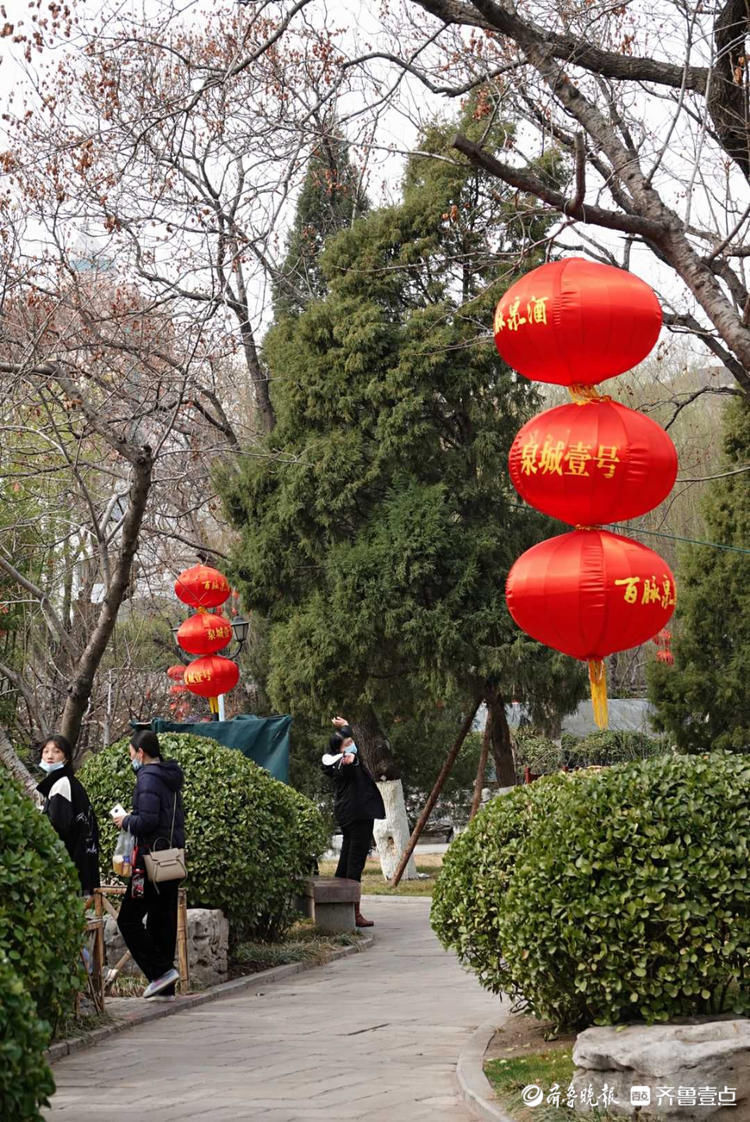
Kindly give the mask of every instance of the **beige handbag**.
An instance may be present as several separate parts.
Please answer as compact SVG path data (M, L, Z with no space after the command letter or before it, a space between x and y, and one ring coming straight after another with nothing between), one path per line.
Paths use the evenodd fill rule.
M149 853L143 854L148 878L150 882L157 885L164 882L184 879L187 873L184 848L172 847L176 809L177 793L175 799L169 843L169 847L160 850L153 848ZM154 842L154 847L160 839L156 838Z

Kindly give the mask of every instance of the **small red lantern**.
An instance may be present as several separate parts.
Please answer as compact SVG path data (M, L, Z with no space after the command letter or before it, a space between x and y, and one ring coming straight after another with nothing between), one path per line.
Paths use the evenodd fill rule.
M659 555L632 539L601 530L578 530L545 541L525 552L512 566L506 583L506 599L511 616L522 629L537 640L572 657L588 661L595 717L600 727L606 727L606 682L602 660L610 653L636 646L648 640L667 623L675 607L675 583L670 569Z
M177 633L177 641L184 650L192 654L203 655L214 653L227 647L232 637L232 630L231 623L223 615L200 612L183 621Z
M508 289L497 305L494 323L494 332L497 349L506 362L528 379L565 385L593 385L630 369L646 357L656 342L662 325L661 308L653 291L646 283L627 271L575 257L545 264L526 274Z
M169 678L176 682L181 682L184 676L185 668L182 664L177 664L169 667L166 672Z
M229 596L231 591L229 583L226 577L216 569L202 565L197 565L180 573L174 586L177 597L185 603L194 608L213 608L222 604Z
M604 399L580 404L568 404L539 414L524 425L515 437L509 456L510 475L515 488L524 499L538 510L572 524L588 526L633 518L652 510L670 493L677 473L677 454L669 435L651 419L616 402Z
M211 655L194 660L186 669L184 681L186 686L191 692L204 697L213 698L230 691L236 686L239 679L239 670L237 666L232 660L215 655Z
M187 692L187 687L183 684L175 684L170 687L169 693L173 696L176 696Z

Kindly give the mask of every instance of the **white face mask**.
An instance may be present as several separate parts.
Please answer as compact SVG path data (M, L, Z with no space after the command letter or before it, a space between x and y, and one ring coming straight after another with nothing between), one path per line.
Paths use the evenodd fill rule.
M63 768L65 765L65 761L50 763L41 760L38 767L47 773L51 773Z

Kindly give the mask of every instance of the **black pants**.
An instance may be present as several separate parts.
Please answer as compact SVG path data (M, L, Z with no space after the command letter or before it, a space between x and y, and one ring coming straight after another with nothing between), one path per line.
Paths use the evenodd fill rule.
M157 979L174 966L176 943L179 881L162 882L158 889L146 879L144 885L144 896L137 898L132 897L132 880L128 885L118 916L118 927L133 958L150 982ZM171 987L164 994L173 993L175 988Z
M343 835L341 852L335 876L360 881L371 843L374 819L360 819L342 828Z

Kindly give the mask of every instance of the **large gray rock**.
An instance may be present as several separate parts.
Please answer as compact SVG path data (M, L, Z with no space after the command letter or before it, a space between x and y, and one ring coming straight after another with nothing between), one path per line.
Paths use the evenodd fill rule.
M585 1111L604 1106L612 1113L668 1116L672 1119L750 1122L750 1019L724 1019L683 1024L590 1028L579 1034L573 1052L576 1069L572 1087L575 1094L575 1109Z
M219 909L187 909L188 933L188 955L191 988L201 988L228 980L228 964L229 922ZM108 967L113 967L125 952L126 948L113 918L107 915L104 928L105 958ZM141 972L131 958L121 969L119 973L137 977Z

